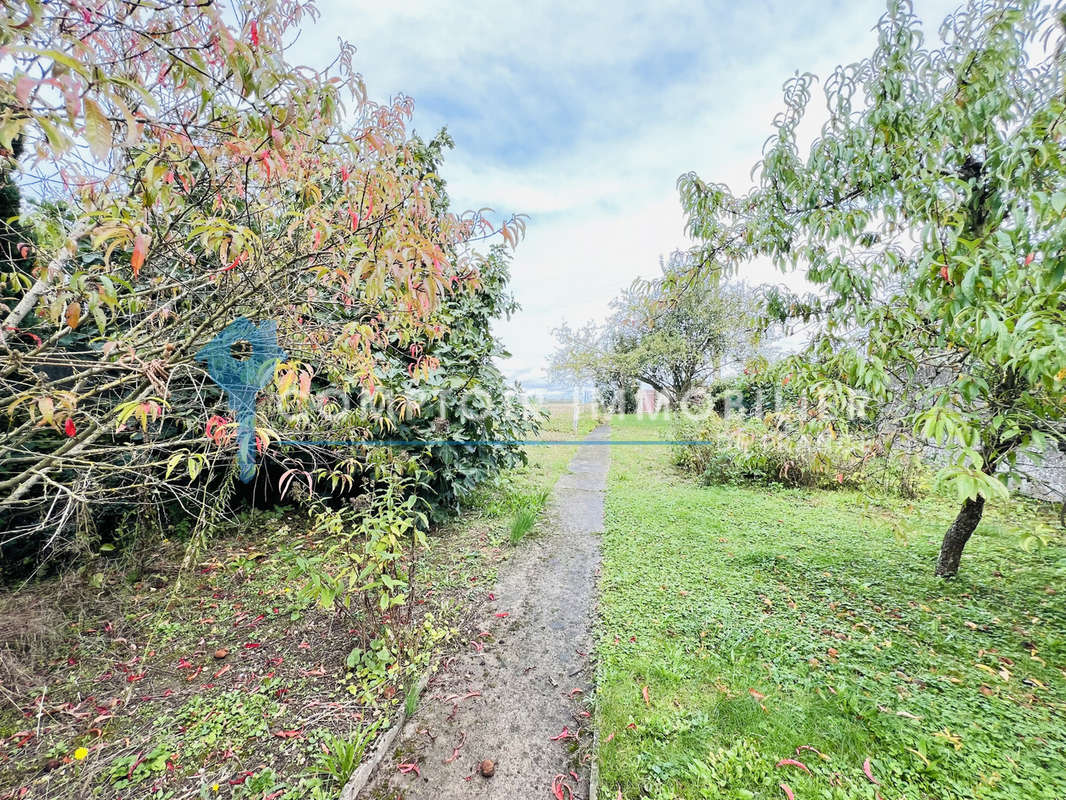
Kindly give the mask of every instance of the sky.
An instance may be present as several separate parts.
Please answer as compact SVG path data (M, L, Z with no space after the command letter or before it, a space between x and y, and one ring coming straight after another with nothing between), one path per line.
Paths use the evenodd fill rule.
M660 257L687 245L676 180L691 170L705 180L727 183L734 191L745 191L781 103L781 84L798 71L826 77L835 66L868 57L876 41L872 29L885 8L881 0L711 0L707 1L553 0L514 3L498 0L362 2L319 0L320 19L305 26L292 53L296 61L320 67L335 50L338 35L358 47L355 62L373 99L384 100L401 92L415 98L414 130L428 138L445 125L457 144L442 166L454 210L488 207L503 215L529 214L528 233L513 256L512 287L523 309L494 329L512 355L500 364L506 373L528 385L541 384L554 343L551 331L565 321L575 325L607 317L610 300L637 278L657 275ZM958 0L916 0L915 6L930 36ZM738 276L751 285L783 279L767 263L752 264ZM819 86L800 137L813 138L824 119Z

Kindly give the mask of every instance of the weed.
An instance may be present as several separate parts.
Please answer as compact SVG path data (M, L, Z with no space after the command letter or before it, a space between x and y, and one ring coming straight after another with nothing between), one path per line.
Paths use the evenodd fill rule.
M530 508L519 510L515 515L511 524L509 537L512 545L517 545L522 539L533 527L536 521L538 514L538 510Z

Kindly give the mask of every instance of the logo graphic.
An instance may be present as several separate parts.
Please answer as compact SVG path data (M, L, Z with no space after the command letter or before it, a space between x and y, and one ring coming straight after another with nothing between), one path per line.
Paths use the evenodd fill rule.
M256 453L254 426L257 394L273 377L277 363L285 358L285 352L277 345L277 324L273 321L265 321L257 325L242 316L231 323L195 354L194 358L204 363L209 376L227 393L229 407L238 422L238 460L241 481L248 483L256 473L255 457ZM235 346L243 344L249 352L242 356L235 355Z

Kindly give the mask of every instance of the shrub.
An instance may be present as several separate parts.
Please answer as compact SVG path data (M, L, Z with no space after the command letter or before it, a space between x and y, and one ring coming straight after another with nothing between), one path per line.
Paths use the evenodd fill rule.
M676 463L702 476L707 483L769 483L817 488L877 489L911 497L921 493L928 480L928 473L920 458L905 447L892 447L883 437L860 438L827 426L818 432L802 426L795 415L788 412L773 412L762 418L714 415L706 422L684 428L678 432L678 439L697 440L702 443L679 447Z

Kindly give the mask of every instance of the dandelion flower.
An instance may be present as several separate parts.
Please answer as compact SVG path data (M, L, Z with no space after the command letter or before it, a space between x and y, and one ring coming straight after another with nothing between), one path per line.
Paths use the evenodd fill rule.
M88 755L89 751L84 747L78 747L73 754L74 759L80 761L86 759Z

